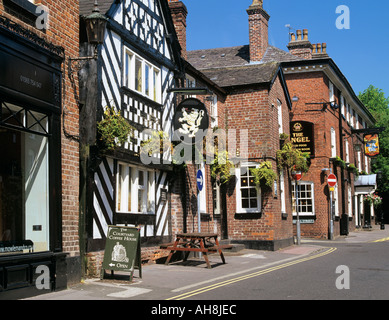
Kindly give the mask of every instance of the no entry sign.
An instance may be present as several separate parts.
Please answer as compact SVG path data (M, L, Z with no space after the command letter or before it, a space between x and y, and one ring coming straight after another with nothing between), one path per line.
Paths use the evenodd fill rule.
M330 174L328 177L327 181L329 186L331 187L335 187L337 183L337 179L335 175L334 174Z
M297 181L300 181L302 178L302 172L292 172L292 178Z

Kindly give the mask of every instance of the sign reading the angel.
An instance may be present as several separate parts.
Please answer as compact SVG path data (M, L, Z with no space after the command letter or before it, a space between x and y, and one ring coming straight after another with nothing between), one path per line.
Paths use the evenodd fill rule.
M379 155L380 154L379 143L379 135L377 134L366 134L364 137L364 143L365 155L369 157L374 157Z
M191 143L196 140L196 136L199 132L203 138L203 131L207 130L209 125L209 119L207 110L205 106L202 102L197 99L193 98L189 98L181 102L178 106L175 113L174 120L174 129L176 130L182 141Z

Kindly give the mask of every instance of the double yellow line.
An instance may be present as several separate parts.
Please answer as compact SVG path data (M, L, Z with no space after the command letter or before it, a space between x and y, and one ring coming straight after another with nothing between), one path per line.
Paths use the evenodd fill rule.
M389 237L387 238L380 239L378 240L372 241L373 243L377 243L389 241Z
M266 269L253 273L228 280L211 285L192 291L167 299L168 300L181 300L189 298L193 296L197 295L222 287L238 282L263 275L278 270L294 265L304 262L322 257L327 255L337 250L336 248L330 248L324 252L304 258L296 260L283 264Z

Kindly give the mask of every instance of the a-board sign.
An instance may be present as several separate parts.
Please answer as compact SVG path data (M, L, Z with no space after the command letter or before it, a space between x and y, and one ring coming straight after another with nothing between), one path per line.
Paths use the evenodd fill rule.
M141 278L141 262L140 239L139 229L134 227L114 226L108 226L107 236L101 277L104 277L104 270L131 272L131 280L132 280L134 269L138 267L140 276Z

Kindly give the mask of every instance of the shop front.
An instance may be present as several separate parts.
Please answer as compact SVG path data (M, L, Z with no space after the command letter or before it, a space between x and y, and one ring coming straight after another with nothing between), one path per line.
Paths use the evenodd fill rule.
M17 26L2 18L0 25L0 142L1 149L0 166L0 298L16 298L35 293L47 292L66 285L66 270L65 255L62 251L61 200L61 66L63 59L63 49L52 45L25 30L23 35Z

